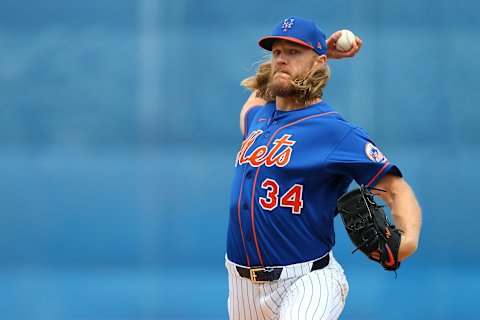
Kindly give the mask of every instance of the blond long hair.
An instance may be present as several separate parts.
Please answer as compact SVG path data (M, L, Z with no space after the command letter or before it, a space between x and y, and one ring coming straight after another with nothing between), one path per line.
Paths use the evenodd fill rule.
M293 86L298 93L294 99L298 102L305 102L317 98L321 98L323 95L323 91L330 78L330 67L325 63L323 66L314 66L303 79L297 78L291 82ZM268 85L271 80L271 74L272 66L271 61L267 61L260 64L255 75L242 80L241 85L257 92L257 97L261 98L269 102L275 101L276 97L268 89Z

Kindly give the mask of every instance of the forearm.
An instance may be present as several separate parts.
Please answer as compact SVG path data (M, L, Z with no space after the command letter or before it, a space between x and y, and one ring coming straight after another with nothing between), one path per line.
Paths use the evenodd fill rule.
M421 209L412 189L402 178L393 176L389 177L385 177L376 187L386 190L388 191L386 193L380 192L379 196L383 199L390 209L392 215L393 221L397 228L403 231L402 239L399 251L399 260L401 261L413 254L417 249L419 240L421 225Z
M417 249L419 240L421 225L421 209L411 188L407 185L405 185L402 191L392 195L393 199L390 209L391 209L392 217L396 226L404 232L399 253L399 260L401 261L414 253Z

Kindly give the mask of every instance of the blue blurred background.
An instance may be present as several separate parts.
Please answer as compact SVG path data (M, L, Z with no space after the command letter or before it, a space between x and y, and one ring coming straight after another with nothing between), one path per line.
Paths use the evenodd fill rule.
M0 11L0 319L226 319L227 279L224 262L228 201L235 154L241 142L238 126L238 112L249 94L238 83L255 71L256 63L266 56L257 46L257 39L269 33L276 23L292 13L317 20L328 35L342 28L352 29L365 43L356 58L330 62L333 74L324 98L349 120L365 128L389 159L397 163L418 195L424 214L424 225L419 251L399 269L397 279L359 254L351 255L352 246L338 220L336 256L346 270L351 289L342 319L480 319L477 291L480 284L477 194L480 143L478 138L480 50L478 12L480 3L472 0L408 0L392 2L377 0L294 1L210 0L103 0L67 1L1 0Z

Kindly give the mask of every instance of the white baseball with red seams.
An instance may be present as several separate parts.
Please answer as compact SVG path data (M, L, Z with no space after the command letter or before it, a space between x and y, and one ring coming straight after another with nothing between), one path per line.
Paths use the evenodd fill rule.
M337 41L335 46L337 50L344 52L351 50L352 46L355 41L355 35L349 30L346 29L341 31L342 33L340 37Z

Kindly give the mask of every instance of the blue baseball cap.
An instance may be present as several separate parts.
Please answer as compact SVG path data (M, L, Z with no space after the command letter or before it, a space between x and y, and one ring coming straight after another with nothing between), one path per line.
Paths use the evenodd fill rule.
M262 37L259 41L259 46L271 52L274 41L280 39L286 40L306 46L312 49L320 55L327 54L326 36L317 24L312 20L294 16L292 16L278 23L274 29L271 36Z

